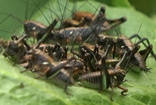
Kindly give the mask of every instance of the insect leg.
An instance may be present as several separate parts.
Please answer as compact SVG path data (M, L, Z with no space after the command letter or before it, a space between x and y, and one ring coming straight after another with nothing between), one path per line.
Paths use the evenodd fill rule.
M141 40L134 44L137 45L140 43L144 43L142 42L147 41L148 45L150 45L150 43L148 39L146 38L142 38ZM154 50L151 50L151 54L154 58L156 61L156 54L152 51ZM145 44L144 45L147 49L147 46Z
M98 44L95 44L95 47L93 52L97 59L99 59L99 48Z
M147 38L143 38L141 39L136 43L134 44L137 45L141 43L144 43L144 46L147 47L147 45L143 42L146 40L149 46L150 43L148 39Z
M79 57L78 58L84 59L83 60L84 70L87 71L87 68L88 60L86 56L86 53L84 48L80 48L80 52L81 54L78 53L74 51L71 52L75 55Z
M31 48L24 39L25 37L26 39L27 35L22 36L24 37L22 41L22 42L27 48L27 50L30 50ZM12 40L19 40L19 38L15 35L13 35L11 36Z
M19 72L22 73L23 73L31 70L28 69L24 70Z
M16 35L12 35L11 38L13 40L18 40L18 37Z
M51 76L52 75L53 75L59 71L57 70L60 70L62 68L74 59L75 59L77 58L73 57L64 62L52 68L46 75L47 78Z
M115 23L122 21L123 23L123 17L119 19L112 19L114 20L108 19L108 22L112 24Z
M127 96L125 95L128 95L123 93L128 92L128 89L122 86L119 86L117 87L123 90L121 93L121 95Z
M92 61L91 54L90 53L86 53L84 56L84 62L86 67L85 67L87 71L87 66L90 68L88 69L92 71L92 72L96 71L96 68L95 67L93 63L92 65Z
M135 34L130 37L128 38L130 39L134 39L132 38L136 37L140 40L142 40L140 36L137 34ZM154 58L156 61L156 56L153 51L152 49L151 54ZM141 41L141 42L147 49L148 46L143 42L145 41ZM149 46L150 44L150 43L148 39L146 38L145 39L147 42ZM143 37L143 39L144 39L144 38ZM136 42L136 44L137 44L137 43Z
M110 83L110 78L106 65L106 60L107 54L109 50L110 46L108 45L105 53L102 55L101 64L100 69L101 67L100 73L101 79L99 87L99 91L102 91L103 87L108 88ZM103 78L104 80L104 76L106 76L105 79L105 84L103 84L104 82ZM103 72L103 73L102 74L102 72Z
M142 55L142 56L144 60L145 62L149 54L152 50L153 46L151 44L145 49L138 52Z
M44 69L43 72L44 73L42 73L37 77L34 78L37 79L41 77L47 73L50 69L50 67L48 67Z
M64 90L64 92L68 94L69 95L71 95L67 90L68 85L71 77L72 77L74 69L75 69L76 60L75 58L74 63L72 69L70 70L70 74L66 83Z
M140 46L135 46L135 48L131 51L126 53L129 53L127 55L129 56L127 57L128 59L124 67L124 69L125 71L128 65L130 61L131 63L134 59L133 58L134 56L140 48ZM128 73L128 72L130 69L125 72Z
M6 47L5 43L3 39L0 39L0 42L1 48L6 48Z
M58 19L53 19L55 20L51 23L53 24L51 24L45 29L39 32L37 36L37 40L41 40L40 39L44 42L50 35L51 32L56 25L58 21ZM47 34L47 35L44 34L48 33Z
M72 50L71 52L73 52L71 53L79 57L80 58L82 58L82 56L78 53L77 52Z
M126 56L127 52L126 50L123 56L120 61L116 64L115 69L120 68L121 63L123 62Z
M103 32L113 29L121 24L127 20L125 19L127 18L123 17L120 22L112 26L101 27L100 31Z
M42 41L40 39L37 44L32 48L35 49L39 48L40 44L41 46Z
M114 83L112 83L111 86L111 95L110 100L113 101L113 97L114 87Z
M62 57L63 59L67 59L67 53L69 48L70 47L66 46L63 48L65 52L64 53Z
M141 37L137 34L135 34L131 36L130 35L129 39L134 39L132 38L137 37L140 41L141 39ZM147 47L147 45L143 42L142 42L145 47Z

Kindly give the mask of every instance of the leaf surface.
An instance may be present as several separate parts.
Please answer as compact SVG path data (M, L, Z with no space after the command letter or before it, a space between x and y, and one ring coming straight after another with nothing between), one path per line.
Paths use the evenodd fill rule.
M102 104L109 105L111 104L116 105L120 105L122 104L127 105L131 104L136 105L151 105L156 103L155 96L156 98L156 84L155 80L156 76L156 67L154 59L152 57L148 57L147 66L152 68L150 73L139 72L131 71L126 75L126 79L129 80L122 85L129 89L127 97L120 95L121 90L116 88L114 90L113 98L115 102L111 102L110 99L111 89L105 90L100 93L96 90L90 89L83 87L75 85L76 86L70 86L68 90L74 96L69 96L65 94L63 88L58 86L51 82L51 79L47 80L46 78L34 79L36 75L29 72L23 73L19 72L24 69L17 65L13 66L14 63L0 55L0 101L2 105L13 105L30 104L28 105L42 104L47 105L55 103L57 105L74 105L72 104L81 105L104 105ZM117 29L119 33L129 36L138 32L141 37L147 37L153 45L154 52L156 52L154 44L156 43L156 28L155 30L156 25L146 16L135 10L131 8L117 7L110 7L104 4L106 8L106 14L109 19L113 19L118 18L125 16L127 18L127 22L126 22L119 27ZM49 10L52 9L61 17L63 13L64 8L66 5L66 1L62 0L57 1L50 0L50 3L46 2L41 8L42 11L51 23L55 16L57 14L52 12L52 18L51 13ZM94 12L98 6L100 8L101 3L94 1L84 2L86 1L81 1L77 3L76 9L80 7L79 11L81 10L94 13ZM41 22L48 26L48 23L39 9L32 17L31 19ZM68 1L67 6L66 15L63 17L71 18L72 13L73 1ZM117 37L116 32L112 31L107 33ZM1 35L2 38L9 39L11 35L7 36ZM143 25L139 31L139 28L143 21ZM22 26L17 30L22 31ZM11 24L7 22L8 27ZM60 10L62 11L61 14ZM94 8L93 6L94 3Z

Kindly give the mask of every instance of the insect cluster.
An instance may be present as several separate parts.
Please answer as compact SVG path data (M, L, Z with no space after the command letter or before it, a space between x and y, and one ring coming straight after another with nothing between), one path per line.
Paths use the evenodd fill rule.
M118 87L122 90L121 94L124 95L129 90L124 87L120 85L125 82L124 78L129 71L137 68L138 69L145 72L149 72L151 70L146 65L146 61L150 52L156 61L156 57L152 49L152 46L147 38L140 38L138 34L133 35L129 37L123 35L116 38L112 36L103 34L103 33L113 29L118 26L125 22L126 22L126 18L122 17L118 19L111 20L106 18L105 12L105 8L106 7L102 6L99 11L98 16L93 13L79 11L74 13L71 19L65 19L61 20L61 24L59 28L55 28L55 27L59 20L55 19L48 27L45 26L41 23L30 20L26 20L24 23L25 34L21 36L12 35L12 40L5 41L2 39L0 39L1 48L0 49L1 53L6 57L12 60L17 64L19 64L25 68L25 71L20 72L31 71L39 76L34 78L44 77L48 78L52 78L56 82L65 86L64 90L67 94L71 94L67 90L68 85L74 85L76 82L80 82L82 86L89 88L94 88L100 90L111 88L111 99L112 101L114 87ZM34 43L36 39L38 44L30 44L25 40L30 37L34 37ZM134 43L130 40L136 37L140 40ZM140 42L145 46L145 50L140 50ZM75 43L78 47L78 51L74 47ZM146 40L147 44L144 42Z

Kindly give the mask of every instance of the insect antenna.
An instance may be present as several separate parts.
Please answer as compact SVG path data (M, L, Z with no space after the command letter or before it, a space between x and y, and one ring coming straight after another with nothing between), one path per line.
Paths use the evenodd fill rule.
M52 11L50 6L50 2L48 0L48 6L50 11L49 11L51 16L52 22L54 18L51 11Z
M106 52L102 55L101 59L101 63L100 67L101 65L100 69L101 67L100 72L100 76L101 78L99 91L102 91L103 87L104 87L108 88L110 84L110 76L108 72L108 70L106 65L106 61L107 55L110 47L108 44ZM104 83L103 80L103 75L107 76L105 78L105 80L106 84L102 84ZM106 86L105 87L105 85L106 85Z
M150 45L150 43L149 40L147 38L142 38L138 35L138 31L137 34L134 35L131 37L130 38L132 38L136 36L138 37L139 40L141 41L138 41L137 43L135 43L135 45L138 45L139 43L142 42L143 45L144 45L145 48L149 47L144 42L143 40L146 40L148 45ZM153 56L156 62L156 54L154 52L152 48L151 52L150 52L152 56ZM142 25L140 27L141 28ZM143 24L143 23L142 23ZM140 30L140 29L139 30ZM142 40L142 41L141 40Z
M61 20L61 19L58 14L58 13L54 7L48 7L50 8L44 7L47 9L52 13L54 13L59 20Z
M57 16L59 17L59 20L61 20L62 21L65 13L65 10L68 3L68 0L66 1L66 3L65 3L65 8L62 14L61 8L59 4L61 3L57 0L57 4L58 4L59 10L61 14L61 18L58 15L55 9L53 9L55 12L54 13L56 13ZM46 39L49 37L51 31L52 31L52 29L55 27L51 28L51 29L49 29L47 28L47 30L44 31L44 33L48 30L49 30L49 32L47 32L49 34L46 35L41 39L43 42L46 41ZM55 19L54 21L55 23L54 23L55 25L54 26L56 25L56 21L58 22L58 20ZM51 11L51 8L48 9ZM44 34L42 34L42 37ZM62 26L60 26L61 28ZM63 25L61 24L61 25ZM63 28L65 30L64 28ZM65 34L66 35L66 33ZM51 31L50 31L51 30ZM60 31L60 30L59 30ZM39 36L39 35L38 35Z
M7 15L11 15L11 17L12 17L18 21L19 22L23 24L23 21L17 17L12 14L12 15L8 13L0 12L0 14Z
M49 37L49 35L53 35L49 33L52 31L53 28L53 29L57 22L59 21L56 19L53 21L53 23L44 30L40 32L39 35L37 35L37 38L38 40L41 39L43 42L46 41L47 38ZM50 8L50 5L49 7L48 10L50 10L50 12L54 13L55 15L57 15L58 18L59 18L59 20L61 20L61 18L59 17L58 12L55 10L55 8L52 7L52 9ZM61 9L60 9L60 5L58 6L59 7L59 9L61 11ZM61 15L63 17L62 12L61 12ZM45 33L48 33L44 36ZM57 1L59 5L59 1ZM60 30L57 30L57 31L60 31ZM68 4L66 3L66 5ZM52 27L50 28L50 27ZM54 30L54 31L56 31ZM49 31L47 32L47 31ZM65 11L64 12L65 12ZM51 30L51 31L50 31ZM44 37L43 36L44 36ZM42 37L43 37L43 38ZM41 39L42 38L42 39Z
M4 30L0 30L2 32L13 34L15 33L8 31Z
M7 15L8 15L9 18L10 14L12 18L16 20L23 25L24 25L24 21L17 17L12 14L1 12L0 13L0 14ZM27 13L28 9L27 11L28 7L28 2L29 4L28 0L27 3L25 15L25 20L27 17ZM6 30L0 30L3 32L16 34L14 32L4 31ZM36 11L36 6L35 8L30 16L29 21L30 19L34 13L35 9ZM21 35L18 31L17 33L20 35ZM23 31L22 34L24 33Z
M81 9L81 7L85 5L86 2L81 5L78 9L76 9L77 7L76 3L77 5L77 0L74 0L74 4L72 10L68 9L70 8L65 7L67 10L71 12L71 15L68 15L70 16L65 19L70 19L68 18L73 17L74 13L80 9ZM64 7L64 5L60 3L60 5Z
M129 68L129 69L127 69L128 64L130 63L131 57L134 55L134 53L137 53L135 51L138 50L138 47L134 48L133 51L130 53L130 55L129 55L127 62L125 63L125 66L123 67L123 70L126 70L127 69L126 74L132 69ZM111 25L112 25L112 29L116 32L117 35L117 38L119 38L119 34L121 35L121 33L119 33L115 27L122 23L120 23L114 25L114 24L111 24L111 22L106 18L107 22ZM118 64L116 65L116 67L122 64L121 63L124 61L124 59L127 59L126 57L128 56L125 55L128 53L126 50L124 51L125 53L124 54L123 57L121 59L120 62L118 62ZM116 49L116 47L114 48L114 51ZM140 30L140 27L139 27L139 30ZM115 51L113 55L115 54ZM125 38L124 40L126 40ZM118 44L119 44L119 43ZM115 46L116 46L116 45Z
M25 21L27 18L28 8L29 0L27 0L27 1L26 5L27 3L26 7L25 16Z
M12 19L13 18L23 25L23 21L19 18L15 16L12 14L1 12L0 13L0 14L7 15L11 15ZM32 15L33 15L35 10L36 10L37 7L35 7L31 15L30 16L29 21L31 19ZM27 5L26 7L26 11L25 15L27 15L27 11L28 7ZM27 16L25 16L25 19L27 19ZM38 3L37 6L39 5ZM27 4L28 5L28 1Z
M76 42L76 41L75 39L72 45L71 51L71 53L73 49ZM84 28L86 25L87 24L91 21L86 20L88 21L84 23L86 24L82 27ZM95 8L95 10L94 15L98 10L98 8ZM84 29L82 29L80 33L77 37L79 37L81 33L83 30ZM97 33L93 31L93 32L97 37ZM90 26L92 25L89 25L92 30L94 28ZM81 46L82 42L82 40L80 43ZM91 36L87 39L91 39L89 38L93 36ZM85 3L88 2L87 0ZM74 14L73 13L73 15L74 15Z
M29 18L30 21L34 13L37 8L38 5L39 7L40 2L39 4L38 2L37 6L35 6L35 7L32 12Z
M72 10L72 15L76 12L77 4L77 0L74 0L74 2Z
M29 19L27 18L28 12L28 8L29 0L27 0L25 12L25 18L24 22L25 20L24 24L26 21L29 21L33 15L37 7L35 7L30 16ZM22 34L24 34L25 30L23 30Z
M68 0L66 0L66 3L65 4L63 13L62 13L60 5L61 3L57 0L58 6L59 4L59 9L61 13L61 26L59 27L64 27L62 22L65 16L66 11L68 3Z
M134 56L135 53L136 53L135 50L137 51L137 50L139 50L140 46L137 45L137 46L135 45L135 47L131 53L128 60L124 68L124 70L126 70L126 74L131 70L135 68L135 66L131 66L131 67L127 68L129 63L130 63L130 60L131 60L132 64L134 64L137 63L137 60L134 59L131 59L132 56ZM137 35L139 32L143 24L143 22L140 25L137 32ZM136 43L137 40L137 37L135 39L134 43ZM134 37L133 36L132 37L129 37L129 40ZM135 48L137 48L135 49ZM135 52L135 53L134 53ZM127 69L127 70L126 69Z
M66 1L65 6L62 4L57 0L57 4L59 4L59 7L58 5L61 15L62 18L59 17L59 20L61 20L61 24L62 26L61 25L60 29L62 28L64 29L64 34L63 33L64 37L65 37L67 33L66 34L65 28L63 28L63 27L62 22L64 15L66 11L67 10L71 11L71 10L67 8L67 6L68 0ZM62 13L60 5L61 6L65 7L64 8L64 12ZM56 11L57 17L58 15ZM54 10L55 10L55 9L54 8ZM65 42L64 43L65 45ZM73 43L73 45L74 45L74 44ZM60 31L60 30L59 30L59 31Z
M11 16L13 15L11 14L9 15L3 19L0 23L1 24ZM10 31L0 30L2 32L8 32ZM1 38L1 37L0 36L0 38Z
M85 1L95 9L97 10L93 13L95 14L99 8L100 6L101 8L101 4L100 3L96 6L98 7L96 7L87 0ZM103 12L104 12L104 11L103 10Z
M76 63L76 59L75 58L74 63L70 71L69 72L69 76L66 83L64 90L67 94L69 94L71 93L68 93L67 88L69 84L70 80L71 76L72 77L75 67Z
M35 0L32 0L35 5L39 10L46 20L49 24L50 26L50 22L49 21L43 12L40 8L34 1Z
M143 21L140 25L138 30L136 34L138 35L141 28L143 24ZM136 43L137 38L136 37L134 42ZM144 46L147 47L147 46L143 41ZM134 38L132 37L134 36L130 37L130 39Z
M64 27L62 23L63 19L64 19L64 15L66 11L67 3L68 5L68 0L66 0L66 1L63 13L62 13L61 9L60 2L57 0L57 5L58 3L59 10L61 14L61 23L60 28L63 28L65 32L64 37L66 36L66 32ZM66 42L63 43L63 44L64 45ZM60 31L60 30L59 29L59 31Z
M50 26L48 26L48 28L46 28L47 29L39 33L39 35L37 36L37 39L40 39L41 38L42 42L44 42L48 37L53 29L56 25L57 24L58 20L56 19L52 23ZM41 37L39 38L39 37ZM46 34L46 35L45 34Z
M28 8L29 0L27 0L25 12L25 16L24 25L24 29L22 33L22 34L27 33L25 28L27 27L27 24L31 22L31 19L33 15L37 8L38 5L39 6L40 3L36 4L37 5L37 7L36 5L29 17L28 19L27 15L28 17ZM35 43L35 39L34 37L32 43L34 44ZM28 38L27 36L27 38L26 41Z
M65 19L70 19L68 18L73 17L74 13L82 8L87 2L86 0L81 6L80 4L80 7L76 9L77 5L76 7L77 0L74 0L74 5L73 6L74 10L70 10L70 9L66 7L68 6L65 6L61 3L59 1L59 5L64 7L66 11L67 10L71 12L71 15L68 15L70 16ZM95 13L93 14L95 14L98 9L96 9ZM67 1L68 1L69 0L67 0ZM58 15L57 14L57 16L58 16ZM60 20L61 20L61 19L60 18Z
M96 62L97 65L98 61L95 55L90 49L85 46L83 46L86 50L90 52L94 58L94 59Z
M131 52L130 56L126 64L125 64L124 70L126 70L125 74L127 74L132 68L127 68L130 61L131 56L132 57L132 52ZM127 70L126 69L127 69Z
M0 22L0 24L1 24L7 19L14 14L11 14L9 15Z
M9 15L3 19L0 23L1 24L10 17L14 16L12 15L14 14L11 14ZM5 30L0 30L2 32L4 32L13 34L15 33Z

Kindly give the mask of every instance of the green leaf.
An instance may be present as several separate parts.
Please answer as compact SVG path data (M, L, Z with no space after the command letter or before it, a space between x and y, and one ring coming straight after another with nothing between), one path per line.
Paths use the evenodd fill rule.
M23 24L18 21L17 20L17 19L10 17L7 19L2 23L1 22L1 21L5 19L8 15L2 14L3 13L11 14L15 16L20 19L20 20L24 22L26 14L26 8L27 0L13 0L15 1L9 0L1 0L0 3L0 23L1 23L0 26L0 33L1 33L0 37L4 38L5 39L10 39L11 34L18 34L19 36L20 32L16 30L20 27L24 28L23 27ZM28 20L31 15L33 10L34 10L35 6L31 0L29 0L28 11L27 18ZM34 0L37 4L40 3L39 7L41 8L47 1L43 0ZM8 32L4 32L4 31L8 31ZM8 33L9 31L11 33ZM30 11L32 12L29 12Z
M116 6L121 7L131 7L131 6L128 0L112 0L111 3L112 1L112 6L115 6L118 7Z
M156 1L154 0L148 0L148 3L146 0L142 0L140 3L140 0L129 0L129 1L134 8L139 11L140 11L145 14L151 17L152 15L156 14L156 6L155 8Z
M99 2L104 3L110 6L121 7L131 7L131 6L128 0L98 0Z
M0 104L4 105L16 105L27 104L31 105L40 104L48 105L50 104L63 105L61 104L72 105L74 104L79 105L94 105L94 104L98 105L109 104L120 105L122 104L127 105L131 104L136 105L152 105L156 103L155 96L156 98L156 85L155 78L156 70L155 72L156 67L154 59L152 57L148 57L147 66L152 68L150 73L138 72L132 71L127 74L125 79L129 80L122 85L128 89L128 95L124 96L120 95L121 90L116 88L114 90L113 98L115 102L110 102L111 89L105 90L100 93L99 94L98 90L88 89L87 88L75 85L68 88L68 91L74 96L69 96L65 94L63 88L56 85L49 79L42 78L38 79L33 79L36 75L29 72L23 73L19 72L23 70L19 65L13 66L14 63L0 55L0 61L1 59L0 66ZM121 34L129 36L133 34L137 33L140 26L143 21L143 24L138 34L142 37L147 37L153 45L156 43L156 38L155 34L156 34L155 24L146 16L135 10L131 8L117 7L110 7L106 5L106 14L109 19L113 19L118 18L125 16L127 18L127 22L126 22L119 27L118 30ZM96 7L100 8L99 3L100 2L92 1L87 2L81 1L77 3L77 8L81 6L80 10L94 13ZM58 14L61 15L59 8L65 9L61 6L59 7L57 2L50 0L50 3L47 2L41 9L51 23L52 22L52 18L48 8L49 8L49 4L52 10L54 7ZM48 23L40 12L39 10L33 15L32 19L43 23L48 26ZM72 10L73 2L68 2L67 8ZM72 13L68 10L66 12L66 17L70 17ZM62 0L59 0L61 4L65 6L66 1ZM107 33L116 36L116 32ZM9 38L2 35L1 37L8 39ZM154 46L153 48L156 53L156 47ZM7 24L9 27L10 25L8 22ZM21 31L22 27L18 29ZM80 6L85 3L86 5ZM94 4L94 8L92 5L90 4ZM54 13L53 18L54 20Z

